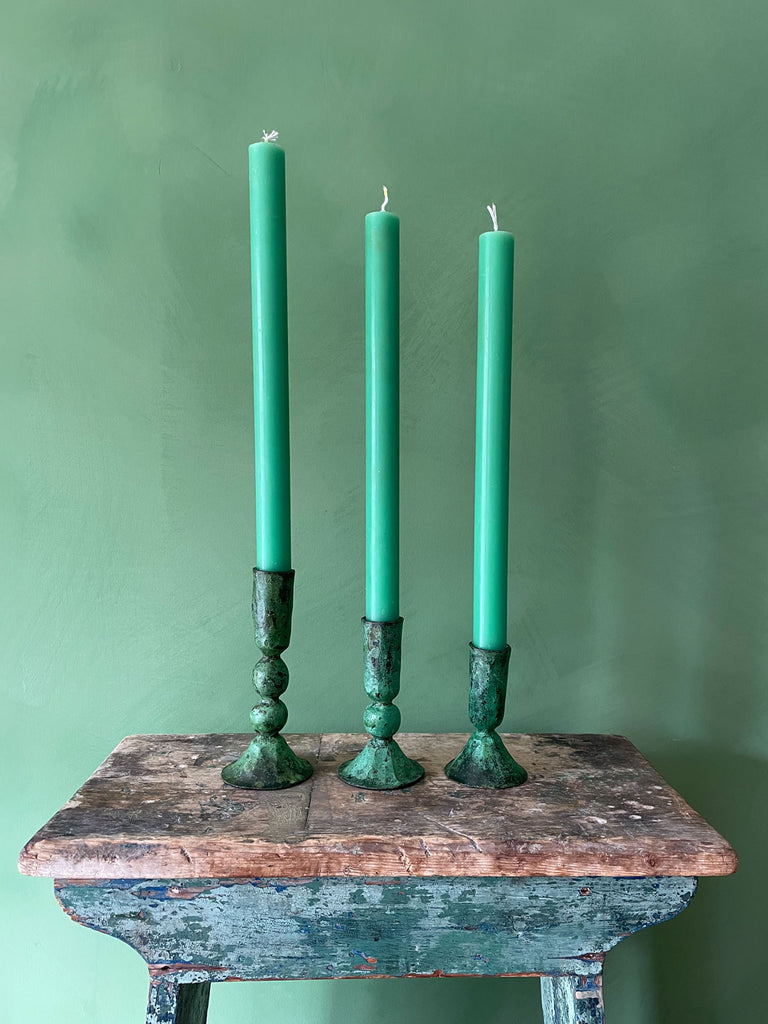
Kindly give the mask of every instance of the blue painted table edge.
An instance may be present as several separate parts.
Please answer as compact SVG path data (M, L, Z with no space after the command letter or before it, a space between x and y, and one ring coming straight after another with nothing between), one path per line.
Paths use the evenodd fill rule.
M73 920L124 941L139 953L148 965L151 982L146 1024L200 1024L204 1020L211 981L374 978L542 976L542 1007L547 1024L598 1024L603 1021L602 972L605 954L626 936L670 919L686 907L695 894L697 879L679 876L609 877L520 877L260 878L55 880L56 899Z

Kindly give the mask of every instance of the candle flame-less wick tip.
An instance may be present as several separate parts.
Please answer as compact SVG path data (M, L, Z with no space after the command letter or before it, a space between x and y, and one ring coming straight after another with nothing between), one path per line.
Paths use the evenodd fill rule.
M388 203L389 199L388 190L386 186L383 186L384 200L381 206L381 212L384 212Z
M499 231L497 215L496 205L495 203L486 207L491 217L494 231Z
M278 131L273 130L268 132L265 130L262 131L263 136L262 141L265 142L276 142L279 134Z

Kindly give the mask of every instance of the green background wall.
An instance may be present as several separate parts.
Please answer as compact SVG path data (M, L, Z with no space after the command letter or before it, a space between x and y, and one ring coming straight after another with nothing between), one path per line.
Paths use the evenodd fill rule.
M69 923L53 901L50 882L16 876L17 850L126 733L246 730L254 658L248 596L254 549L246 145L265 129L278 128L288 156L294 537L297 582L289 729L357 730L363 705L358 632L363 606L363 400L362 219L386 182L403 225L402 605L406 623L402 713L408 730L464 729L470 625L476 244L491 200L517 239L509 623L514 652L507 729L625 732L737 847L743 863L735 878L705 881L692 908L676 921L630 940L608 959L608 1012L626 1024L725 1024L758 1017L757 979L766 966L765 812L768 784L766 461L768 148L764 89L768 20L762 0L549 0L334 2L3 0L0 40L0 321L2 325L2 871L3 1021L134 1024L142 1018L146 972L132 950ZM413 1024L440 1014L443 1024L538 1022L537 982L460 980L237 985L214 989L210 1020L325 1024L366 1015Z

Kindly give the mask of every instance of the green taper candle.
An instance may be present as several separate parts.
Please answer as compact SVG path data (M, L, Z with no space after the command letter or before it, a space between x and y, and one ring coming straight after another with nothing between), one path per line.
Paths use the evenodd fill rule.
M251 251L256 497L256 565L259 570L288 571L291 567L289 419L288 392L287 306L285 167L285 153L275 142L277 132L265 133L263 140L249 146L250 217Z
M505 649L507 642L507 602L510 418L514 245L513 235L498 229L495 206L488 207L495 228L479 237L478 330L476 422L473 645L478 648L495 651Z
M399 217L385 210L388 200L386 187L381 211L369 213L365 219L366 342L366 618L373 622L392 622L399 618Z

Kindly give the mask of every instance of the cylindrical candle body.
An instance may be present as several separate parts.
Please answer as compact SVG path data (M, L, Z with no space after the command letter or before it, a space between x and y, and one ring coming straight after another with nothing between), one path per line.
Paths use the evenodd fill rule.
M366 617L370 622L392 622L399 618L399 218L384 211L367 214L365 221L366 339Z
M507 602L510 418L514 243L512 235L502 231L491 231L481 235L479 241L478 337L476 432L474 554L474 604L473 643L476 648L499 651L507 644Z
M288 571L291 567L289 422L288 387L285 156L281 148L270 142L260 142L249 146L254 399L256 508L256 565L260 570Z

